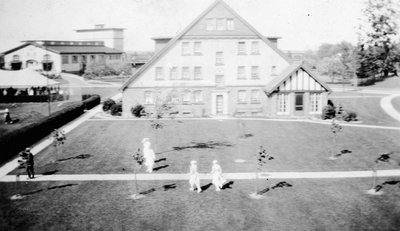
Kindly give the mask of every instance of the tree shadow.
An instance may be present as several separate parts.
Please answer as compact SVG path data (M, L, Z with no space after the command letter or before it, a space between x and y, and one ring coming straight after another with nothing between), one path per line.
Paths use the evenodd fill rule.
M77 184L63 184L65 185L61 185L49 187L47 189L49 190L63 188L73 186L79 185Z
M42 175L52 175L58 172L60 170L52 170L44 172L43 171Z
M352 151L351 150L343 149L345 150L341 150L341 152L334 155L334 157L339 157L343 155L352 153Z
M173 147L173 150L178 151L184 150L187 149L214 149L218 147L229 147L233 146L233 145L227 142L218 142L211 141L207 142L191 142L191 145L177 147Z
M144 191L143 191L138 194L145 195L149 194L155 191L157 190L155 188L151 188L151 189Z
M241 139L246 139L254 136L254 135L250 133L246 133L238 137Z
M163 185L163 186L156 188L152 188L148 190L140 192L139 194L144 195L146 195L154 192L160 190L166 191L177 188L176 183L172 183L172 184Z
M264 194L269 191L274 189L279 188L292 187L293 185L286 182L286 181L282 181L278 183L270 188L268 188L268 187L256 193L260 195Z
M162 169L165 168L166 168L170 165L165 165L161 166L158 167L154 168L153 167L153 171L157 171Z
M171 184L163 185L162 187L164 191L167 191L171 189L175 189L177 187L175 183Z
M153 161L156 163L163 161L166 161L168 159L164 158L160 158L160 159Z
M212 183L209 183L200 187L203 193L205 191L212 186Z
M34 191L21 194L23 196L32 195L43 191L43 189L39 189L39 190Z
M89 154L82 154L72 157L70 157L62 159L56 160L60 162L73 159L86 159L92 156Z
M234 181L230 181L226 183L222 186L221 190L222 189L223 190L228 189L232 189L232 185L234 184Z

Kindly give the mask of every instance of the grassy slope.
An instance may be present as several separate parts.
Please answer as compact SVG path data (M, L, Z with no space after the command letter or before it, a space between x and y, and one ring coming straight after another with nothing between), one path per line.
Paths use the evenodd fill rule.
M385 194L381 196L370 196L364 193L370 186L370 179L346 179L342 180L286 180L294 187L277 188L265 193L266 199L254 200L247 196L254 190L253 181L236 181L227 189L217 193L212 186L200 194L189 192L187 182L180 181L160 182L140 182L141 190L157 189L147 194L145 198L135 202L127 199L134 191L132 182L31 182L17 189L15 183L1 183L0 192L0 226L9 230L166 230L396 230L400 225L400 205L398 199L400 192L396 185L384 189ZM18 192L34 192L38 190L44 190L28 195L24 200L10 201L8 197ZM161 186L174 183L176 187L165 191ZM264 187L275 185L277 180L262 183ZM62 186L54 189L47 189L55 186ZM203 186L209 182L202 182Z
M254 168L254 155L258 149L259 145L263 145L275 158L265 169L269 171L317 171L340 170L368 170L379 153L392 151L398 153L394 156L400 161L400 131L345 127L339 135L337 150L347 149L353 152L334 161L327 159L331 155L332 141L329 125L314 124L294 122L258 121L248 121L244 132L253 135L246 139L238 139L238 121L184 121L180 123L176 121L166 121L164 129L160 130L157 159L166 159L156 163L156 167L163 167L158 172L184 173L188 171L188 165L191 159L199 160L199 172L210 172L211 162L214 158L219 160L225 172L252 172ZM90 158L82 159L70 159L59 162L58 174L75 173L87 174L92 173L132 173L134 164L131 156L141 145L141 141L145 136L154 140L154 133L148 121L88 121L67 135L67 141L58 159L63 159L77 156L81 154L89 154ZM50 147L36 157L36 165L39 172L47 171L40 166L45 166L54 157L54 148ZM383 164L378 168L398 168L397 164ZM245 159L246 163L235 163L234 159ZM202 142L209 145L201 145Z

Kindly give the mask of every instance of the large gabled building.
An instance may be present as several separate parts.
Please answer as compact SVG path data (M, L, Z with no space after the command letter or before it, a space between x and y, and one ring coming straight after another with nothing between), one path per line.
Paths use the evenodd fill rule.
M278 37L266 37L262 35L225 3L221 0L217 0L210 6L179 34L172 39L163 37L155 40L157 53L122 86L123 98L123 111L126 116L130 116L130 109L139 104L145 106L147 112L152 112L159 99L166 100L175 105L181 115L202 116L235 115L233 116L303 116L320 114L322 107L326 104L327 96L330 90L303 62L293 63L277 46Z

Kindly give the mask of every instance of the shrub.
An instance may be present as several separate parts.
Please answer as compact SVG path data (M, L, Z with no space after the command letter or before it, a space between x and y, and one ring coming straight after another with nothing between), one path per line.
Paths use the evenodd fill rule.
M329 104L325 106L322 111L321 117L323 120L327 119L331 119L335 118L335 108Z
M91 97L84 100L82 102L86 110L89 110L98 105L101 103L101 99L99 95L92 95Z
M110 109L111 115L116 116L121 116L122 112L122 104L120 103L116 104L115 104L110 107Z
M116 103L115 101L111 99L108 99L104 101L103 104L103 111L109 111L112 106L116 104Z
M349 111L345 111L345 113L343 113L342 119L347 122L353 121L357 121L358 120L357 118L357 114L354 112Z
M143 106L139 104L140 105L136 105L136 106L131 108L131 113L136 117L140 118L145 111Z

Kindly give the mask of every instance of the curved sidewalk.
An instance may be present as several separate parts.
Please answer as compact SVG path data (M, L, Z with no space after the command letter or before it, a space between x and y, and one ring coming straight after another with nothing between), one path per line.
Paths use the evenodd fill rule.
M393 95L386 96L381 99L380 104L381 108L389 115L395 119L399 121L400 121L400 114L393 106L391 102L393 98L400 97L400 94L391 94Z
M368 178L374 175L373 171L331 171L329 172L263 172L258 174L260 179L326 179L349 178ZM64 175L37 175L35 179L28 179L27 175L22 175L19 177L19 181L29 181L33 182L40 181L131 181L135 179L135 174L66 174ZM148 181L180 180L189 180L189 174L175 174L163 173L161 174L137 174L137 180ZM223 176L228 180L251 180L256 178L254 171L253 173L224 173ZM400 169L398 170L379 170L375 173L377 177L400 177ZM14 175L7 175L0 178L0 182L16 182L18 176ZM211 174L200 174L200 179L205 180L211 180L212 178Z

